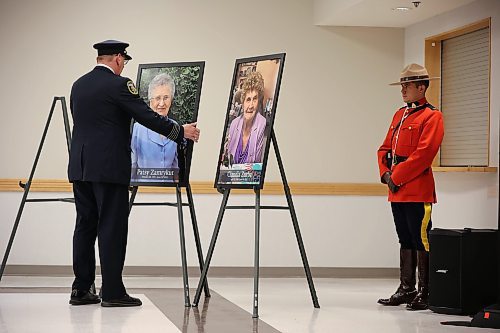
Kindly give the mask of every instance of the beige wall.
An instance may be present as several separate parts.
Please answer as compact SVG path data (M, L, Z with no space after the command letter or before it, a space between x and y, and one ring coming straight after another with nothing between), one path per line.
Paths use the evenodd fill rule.
M500 86L500 0L477 0L472 3L443 14L413 25L405 29L405 63L415 62L424 63L424 40L429 37L456 29L487 18L491 16L491 51L490 104L490 166L498 166L499 140L500 99L498 93ZM435 213L433 217L434 226L442 228L459 228L463 227L482 228L497 228L498 218L498 173L481 174L467 173L436 173L437 191L439 202L435 207Z
M136 80L138 64L145 63L206 60L206 65L199 114L199 125L202 131L201 142L195 147L191 180L210 181L214 179L235 59L280 52L287 52L275 123L275 127L288 177L292 181L377 182L375 151L385 133L387 120L400 102L398 91L384 84L394 80L403 64L403 29L324 28L313 26L311 1L254 0L251 7L261 10L250 10L247 2L224 0L148 1L140 2L128 0L119 1L3 0L0 4L0 74L2 78L0 152L9 162L0 164L0 178L27 177L40 139L53 96L69 96L71 83L94 66L96 53L91 44L106 39L120 39L130 43L129 52L133 57L122 74ZM37 178L66 178L67 157L60 113L56 113L37 173ZM279 180L273 156L266 181Z
M491 59L490 96L490 166L498 166L499 114L500 116L500 99L497 93L500 89L500 1L496 0L478 0L470 4L459 8L455 10L413 25L407 28L405 32L405 63L413 62L424 63L424 40L429 37L460 28L487 18L491 17L491 24L490 28L491 38Z
M91 44L106 39L120 39L130 43L129 51L133 58L122 74L136 80L138 64L205 60L206 64L199 114L202 139L195 147L191 180L210 181L214 179L235 59L266 54L287 52L275 123L275 128L289 182L377 182L376 150L386 131L388 120L400 102L399 91L385 84L394 80L403 65L403 29L326 28L313 26L312 3L306 0L254 0L249 11L248 2L225 0L100 1L26 0L1 0L0 8L0 75L3 79L1 97L0 178L19 178L28 176L53 96L68 96L72 82L95 65L95 52ZM384 253L396 253L389 212L384 197L312 197L296 196L295 201L311 266L388 267L398 259L391 255L374 258L368 255L379 241L369 236L375 231L390 240L379 249ZM49 203L45 204L27 204L9 260L11 264L71 264L71 238L74 221L74 208L71 204ZM180 265L179 245L175 208L139 207L132 211L127 265ZM262 264L268 266L301 266L289 215L285 212L265 212L262 216ZM222 266L252 266L253 215L227 212L213 263ZM36 178L65 178L67 158L61 117L58 112L51 128ZM219 195L196 195L195 199L202 243L208 245L220 202ZM6 246L22 193L0 193L0 250ZM369 232L360 236L365 245L348 253L341 250L350 244L346 236L361 228ZM279 181L275 158L270 157L267 180ZM188 263L194 263L192 236L187 224ZM282 196L265 196L263 204L284 204ZM244 204L253 202L252 196L234 196L229 201ZM173 196L144 195L137 199L169 200ZM356 209L362 204L373 213L368 219L363 210ZM324 207L332 207L331 215L325 216ZM48 196L42 193L33 193L33 197Z
M192 180L210 181L214 178L235 59L257 55L287 52L275 124L280 147L289 182L378 182L375 152L384 136L395 108L401 104L399 90L385 84L396 79L404 63L414 59L408 52L424 52L418 48L405 51L404 31L400 29L314 27L312 16L312 2L305 0L256 0L251 3L258 17L248 11L248 2L213 0L116 1L2 0L0 4L0 76L2 80L0 112L0 178L23 178L28 176L53 96L68 96L72 82L95 65L95 53L90 45L103 39L114 38L131 42L130 54L134 57L123 73L135 81L138 64L145 63L206 60L206 64L199 116L202 138L194 150ZM293 196L311 267L398 267L397 244L389 206L383 196ZM71 265L71 238L75 215L73 205L57 203L31 204L26 205L9 261L12 264ZM495 174L437 174L437 190L440 203L433 208L434 225L442 228L491 227L496 226L497 192ZM166 207L136 207L131 214L127 265L180 265L177 213L175 209ZM253 213L226 212L213 260L214 266L253 266ZM288 212L266 211L262 213L261 262L263 266L301 266ZM40 164L38 178L65 178L67 158L61 115L56 114ZM202 243L207 249L222 196L217 195L194 195ZM6 246L22 194L18 192L1 192L0 197L0 254ZM189 264L196 263L190 226L187 222L186 231ZM270 157L267 180L278 181L275 158ZM230 197L230 204L253 204L252 195ZM424 27L416 27L408 37L421 46L426 35L418 32ZM138 200L174 200L172 195L139 195ZM283 196L263 196L263 204L285 204ZM465 19L452 13L439 21L462 25ZM496 58L499 34L494 28L492 38ZM479 17L485 12L477 5L468 11ZM33 197L47 197L47 193L33 193ZM436 27L432 33L446 27Z

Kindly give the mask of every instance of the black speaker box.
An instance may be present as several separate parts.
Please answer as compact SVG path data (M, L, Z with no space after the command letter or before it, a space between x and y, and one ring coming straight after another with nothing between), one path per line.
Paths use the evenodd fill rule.
M429 295L429 307L433 312L449 314L474 314L486 306L496 302L498 284L497 275L497 235L496 230L482 229L471 229L467 228L462 230L448 229L434 229L429 232L430 252Z

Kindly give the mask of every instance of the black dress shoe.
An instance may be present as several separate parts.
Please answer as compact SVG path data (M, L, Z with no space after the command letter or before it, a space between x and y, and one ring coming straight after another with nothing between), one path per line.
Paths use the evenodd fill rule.
M411 311L420 310L424 310L428 309L428 291L426 288L425 290L421 290L412 301L407 304L406 308Z
M79 305L96 304L100 302L101 302L100 298L96 295L92 293L89 291L83 291L75 289L73 289L71 295L70 299L69 304L74 305Z
M141 306L142 304L141 300L137 298L132 297L127 294L124 295L124 296L118 299L116 299L105 301L103 300L101 304L102 307L124 307Z
M392 295L388 298L384 299L379 299L377 302L380 304L387 306L399 306L399 305L411 302L415 297L417 295L417 291L415 290L411 290L405 291L400 288L398 288L398 290Z

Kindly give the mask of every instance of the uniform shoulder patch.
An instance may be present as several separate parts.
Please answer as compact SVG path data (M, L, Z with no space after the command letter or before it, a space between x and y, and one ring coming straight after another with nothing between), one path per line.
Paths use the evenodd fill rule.
M127 87L131 94L137 95L138 93L137 89L134 84L130 79L128 82L127 80Z

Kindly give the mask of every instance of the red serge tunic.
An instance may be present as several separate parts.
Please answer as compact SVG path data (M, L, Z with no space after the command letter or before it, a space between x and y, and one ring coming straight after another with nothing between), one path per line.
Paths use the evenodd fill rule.
M417 102L420 107L412 108L403 107L396 112L384 141L378 150L378 161L381 178L385 172L392 171L391 179L400 189L395 193L389 191L388 200L392 202L416 202L437 203L435 184L431 167L432 162L438 151L444 135L442 113L429 104L425 98ZM389 151L392 156L398 155L408 159L388 168L386 155Z

